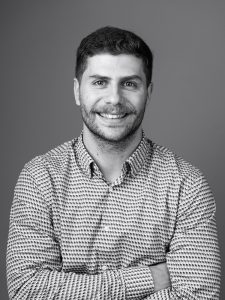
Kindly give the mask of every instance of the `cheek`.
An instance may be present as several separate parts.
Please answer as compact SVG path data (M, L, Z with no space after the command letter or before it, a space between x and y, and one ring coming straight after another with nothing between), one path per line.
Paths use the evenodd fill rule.
M135 97L132 99L130 99L130 103L134 106L132 107L135 107L136 111L143 111L145 108L147 102L147 98L143 96L139 96L141 97Z
M92 100L92 96L90 94L85 91L81 91L80 96L80 100L81 106L83 106L87 107L91 106L93 101Z
M97 100L103 96L103 95L102 91L91 88L85 88L84 90L84 88L80 90L80 98L86 103L93 103L97 101L95 100Z

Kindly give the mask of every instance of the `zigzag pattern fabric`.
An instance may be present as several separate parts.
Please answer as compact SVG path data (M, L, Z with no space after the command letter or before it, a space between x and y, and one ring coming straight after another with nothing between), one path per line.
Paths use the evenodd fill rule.
M7 253L7 274L9 294L10 299L38 299L83 300L102 299L106 300L145 299L151 300L178 299L219 299L220 271L220 259L215 218L215 201L206 180L200 171L167 149L152 142L144 136L138 147L124 164L120 177L112 184L106 181L101 172L85 148L81 133L79 137L35 158L26 164L19 177L11 210L9 235ZM149 266L166 261L170 273L171 287L154 293L154 283Z

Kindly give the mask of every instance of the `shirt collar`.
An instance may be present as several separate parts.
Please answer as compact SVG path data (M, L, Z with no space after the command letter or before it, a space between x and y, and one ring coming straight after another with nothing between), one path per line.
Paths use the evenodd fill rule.
M83 131L78 138L77 141L77 142L75 145L75 153L77 160L79 166L86 175L90 178L92 177L93 169L93 165L94 161L93 159L88 152L83 142Z
M125 162L129 164L131 175L133 176L138 175L136 174L140 171L144 164L149 150L149 144L148 140L145 136L144 132L142 132L142 138L138 146L132 154Z
M127 167L128 165L128 169L130 172L131 176L135 176L140 170L143 166L145 162L149 148L149 142L147 138L145 136L144 132L142 132L142 138L138 146L129 158L128 158L125 163ZM94 169L94 161L90 154L88 152L83 142L83 131L77 139L77 143L75 143L75 153L77 160L79 166L86 175L90 178L92 177Z

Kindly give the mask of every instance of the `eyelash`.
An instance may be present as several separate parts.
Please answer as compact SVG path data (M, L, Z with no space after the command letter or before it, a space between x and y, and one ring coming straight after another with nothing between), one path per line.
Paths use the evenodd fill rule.
M93 85L102 85L106 83L104 80L98 80L94 82Z
M125 87L137 87L137 83L130 81L126 81L121 84L121 85ZM94 82L93 85L100 86L102 86L106 84L106 81L102 80L98 80Z
M127 81L123 83L123 86L130 87L137 87L137 84L135 82L129 81ZM126 85L127 84L129 85Z

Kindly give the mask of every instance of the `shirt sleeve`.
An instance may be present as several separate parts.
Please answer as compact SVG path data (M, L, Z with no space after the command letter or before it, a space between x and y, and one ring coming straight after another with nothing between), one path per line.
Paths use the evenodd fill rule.
M217 232L215 216L215 202L211 191L205 178L201 175L196 181L187 179L180 191L180 201L178 211L178 216L174 235L171 241L169 251L167 254L167 266L169 270L171 283L171 287L154 293L145 299L151 300L182 299L193 300L199 299L218 300L220 291L220 257L217 238Z
M60 249L60 244L55 234L51 206L46 200L41 190L41 187L37 185L34 179L25 167L19 177L16 187L10 217L10 224L7 251L7 275L9 298L19 300L29 299L64 300L92 300L96 299L113 300L138 299L145 297L150 294L154 286L149 268L142 266L118 270L108 270L100 274L93 275L85 274L78 274L74 272L65 272L63 269L63 260ZM138 285L138 289L133 288Z

